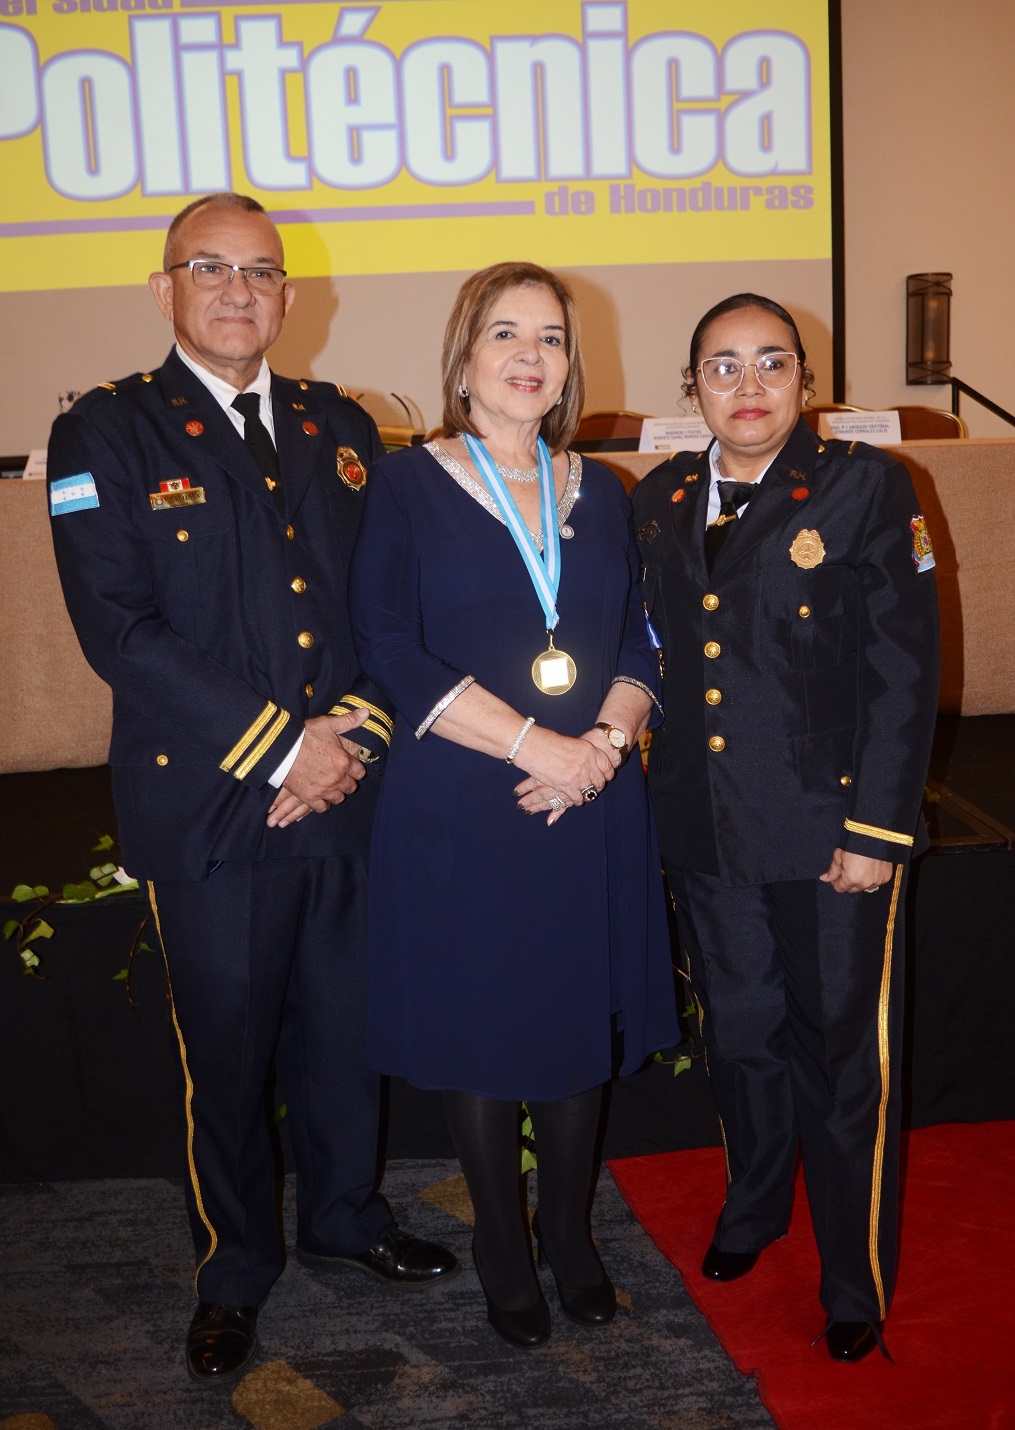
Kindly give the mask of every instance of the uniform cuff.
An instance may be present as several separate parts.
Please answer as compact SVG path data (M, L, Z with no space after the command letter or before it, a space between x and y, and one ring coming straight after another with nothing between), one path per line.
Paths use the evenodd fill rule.
M259 788L267 782L270 775L280 764L276 742L282 737L290 718L290 713L269 700L220 763L220 768L238 780Z

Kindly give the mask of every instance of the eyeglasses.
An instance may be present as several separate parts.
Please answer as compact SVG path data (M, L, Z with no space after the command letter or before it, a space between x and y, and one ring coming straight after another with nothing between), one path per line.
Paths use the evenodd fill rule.
M206 289L219 289L229 286L236 274L240 274L250 291L257 294L276 295L281 292L287 274L285 269L274 267L245 267L212 260L193 259L171 265L166 271L170 272L176 269L189 268L195 286Z
M794 380L800 362L796 354L787 352L773 352L764 355L755 362L745 364L734 357L715 357L704 359L698 368L707 389L717 395L728 395L734 392L742 385L746 369L753 369L758 382L767 389L776 390L788 387Z

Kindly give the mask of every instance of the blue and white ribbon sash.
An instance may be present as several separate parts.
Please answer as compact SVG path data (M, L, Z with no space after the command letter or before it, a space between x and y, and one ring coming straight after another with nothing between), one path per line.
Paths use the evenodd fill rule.
M482 442L469 434L463 434L463 439L475 466L501 513L525 564L545 615L547 631L555 629L559 619L556 609L556 601L560 578L560 544L551 458L542 436L537 441L537 460L539 476L543 549L542 554L524 522L514 500L489 452Z

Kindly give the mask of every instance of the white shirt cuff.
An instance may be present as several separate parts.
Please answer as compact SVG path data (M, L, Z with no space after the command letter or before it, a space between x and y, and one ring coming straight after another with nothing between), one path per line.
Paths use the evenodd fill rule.
M298 738L286 756L269 778L268 783L276 788L280 788L283 784L286 776L289 772L299 753L304 737L305 731L301 730Z

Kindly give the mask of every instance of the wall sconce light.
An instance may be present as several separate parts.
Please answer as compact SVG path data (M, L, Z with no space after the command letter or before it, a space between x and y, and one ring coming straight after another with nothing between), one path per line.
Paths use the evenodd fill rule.
M951 382L950 329L951 273L922 273L907 275L907 385L941 385Z

